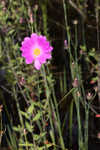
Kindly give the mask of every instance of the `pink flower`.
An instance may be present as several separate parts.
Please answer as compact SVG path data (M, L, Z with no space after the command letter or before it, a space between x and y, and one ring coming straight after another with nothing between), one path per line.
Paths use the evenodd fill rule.
M34 33L30 36L32 37L25 37L23 43L22 41L22 45L20 49L22 52L22 57L24 57L26 61L26 64L30 64L34 62L34 65L37 70L39 70L40 69L42 64L46 63L47 58L48 59L51 59L51 52L53 49L52 45L51 47L49 41L47 41L46 37L41 35L40 36L35 33Z

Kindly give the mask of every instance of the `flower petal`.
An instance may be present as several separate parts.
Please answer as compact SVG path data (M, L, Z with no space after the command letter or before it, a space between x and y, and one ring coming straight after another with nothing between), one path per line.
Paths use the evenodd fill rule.
M36 35L38 34L34 33L30 35L32 36L30 37L28 37L24 38L24 42L23 40L22 45L20 49L22 52L22 57L24 57L26 61L26 64L30 64L34 62L34 65L37 70L39 70L40 69L42 64L46 63L47 58L48 59L51 59L51 52L53 49L53 47L51 46L49 41L47 41L46 37L41 35ZM40 52L39 54L36 50L40 50ZM34 52L35 49L35 53ZM37 54L39 55L36 55Z
M38 61L40 60L35 60L34 65L37 70L39 70L41 66L40 62Z

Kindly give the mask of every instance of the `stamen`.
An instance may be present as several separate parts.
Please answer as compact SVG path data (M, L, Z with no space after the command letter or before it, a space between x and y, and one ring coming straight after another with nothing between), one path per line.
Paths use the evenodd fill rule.
M39 48L35 48L33 51L34 56L36 57L40 55L40 49Z

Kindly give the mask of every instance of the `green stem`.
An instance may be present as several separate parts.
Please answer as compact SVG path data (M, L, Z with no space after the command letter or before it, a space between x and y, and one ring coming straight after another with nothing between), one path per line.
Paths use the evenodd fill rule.
M80 112L80 110L79 99L75 98L76 96L76 94L74 95L76 107L77 112L77 116L78 126L78 138L79 150L82 150L83 144L82 132L81 128L82 130L81 125Z
M18 111L20 122L24 133L25 126L24 128L24 125L23 118L20 112L20 106L18 101L16 92L15 87L13 87L13 91L16 103ZM27 138L25 133L24 136L26 144L27 145L28 141L27 143ZM28 150L28 147L26 147L26 150Z
M65 149L65 147L62 135L61 126L59 114L57 101L56 100L55 91L53 86L51 87L49 87L50 85L49 86L46 78L46 74L44 66L43 65L43 69L45 81L46 86L49 92L49 90L50 90L52 94L54 102L55 110L52 111L57 113L55 113L56 124L57 122L58 131L60 139L60 143L63 150ZM46 90L46 92L47 92L47 91ZM52 103L53 105L53 102Z
M52 142L53 140L54 145L56 145L54 133L53 121L52 116L52 108L51 103L53 102L50 102L50 94L48 85L45 71L45 67L43 65L42 68L41 72L44 78L45 87L46 91L46 98L48 102L49 111L47 112L49 112L50 122L51 127L53 132L51 133L53 133L52 138ZM56 150L56 147L54 147L54 150Z
M81 124L80 113L80 98L79 97L77 98L75 93L75 97L74 95L75 99L75 101L77 113L78 125L78 138L79 146L79 150L82 149L83 145L83 141L82 130ZM75 65L77 80L78 78L78 84L80 83L80 85L78 85L78 88L78 89L81 94L81 86L80 88L81 84L80 75L79 71L78 60L77 51L78 43L77 38L78 40L77 33L77 24L75 24L75 61L76 67Z
M84 136L85 142L85 149L88 150L88 125L89 113L89 105L87 105L87 109L85 111L85 132Z

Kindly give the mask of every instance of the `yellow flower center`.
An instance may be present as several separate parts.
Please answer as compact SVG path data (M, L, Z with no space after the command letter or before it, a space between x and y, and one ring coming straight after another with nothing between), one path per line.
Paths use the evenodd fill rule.
M40 49L39 48L35 48L33 52L35 56L36 57L40 55Z

